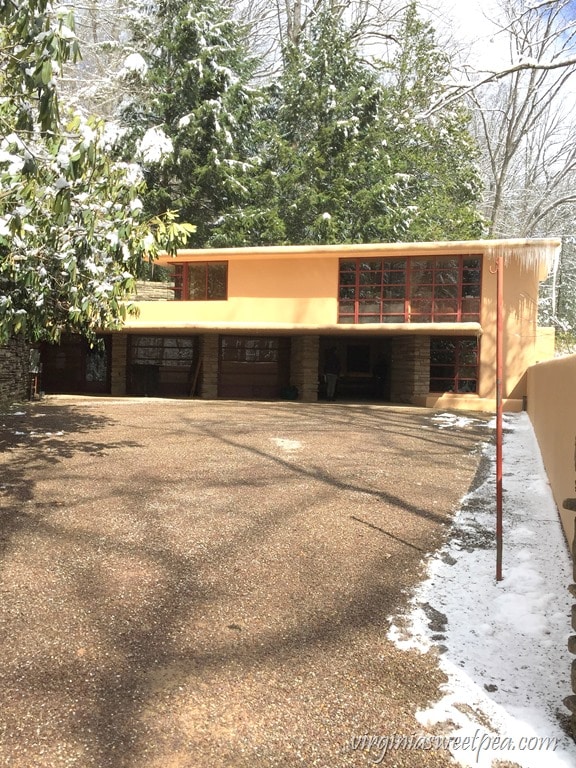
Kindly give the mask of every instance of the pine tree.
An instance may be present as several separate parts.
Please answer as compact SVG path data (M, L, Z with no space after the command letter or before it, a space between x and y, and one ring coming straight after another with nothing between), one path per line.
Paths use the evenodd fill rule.
M402 182L402 196L411 213L405 236L415 240L444 240L473 238L482 235L484 224L478 212L481 190L477 147L468 129L470 115L460 106L449 107L431 117L427 116L428 108L442 90L450 69L449 56L437 46L432 25L418 17L417 2L413 0L408 7L400 33L397 53L389 67L383 116L387 123L394 168Z
M318 15L305 36L284 52L285 68L279 80L267 89L266 110L260 123L261 161L251 176L251 206L230 212L221 230L221 237L233 237L235 221L237 244L266 243L276 233L287 243L359 242L392 235L402 214L396 207L394 183L379 120L379 113L382 90L375 74L363 64L341 19L327 11Z
M144 198L146 209L154 214L177 208L182 219L196 223L197 229L189 244L198 247L208 242L224 211L242 202L247 194L244 178L253 160L250 132L257 95L247 84L252 70L252 62L246 52L241 28L232 20L229 7L216 0L160 0L151 15L140 15L134 30L133 47L137 49L145 65L134 74L135 98L122 106L121 120L127 127L125 153L139 159L145 171L147 192Z
M415 3L407 12L397 57L381 75L363 61L348 29L340 16L328 12L320 13L301 39L284 52L285 68L278 82L271 86L267 95L267 109L260 133L262 161L249 178L251 205L227 211L217 236L221 243L246 244L267 243L275 234L288 243L319 243L449 239L477 237L483 226L475 208L480 192L474 146L467 129L467 114L455 109L435 119L425 119L425 108L441 87L450 63L435 45L432 29L418 18Z

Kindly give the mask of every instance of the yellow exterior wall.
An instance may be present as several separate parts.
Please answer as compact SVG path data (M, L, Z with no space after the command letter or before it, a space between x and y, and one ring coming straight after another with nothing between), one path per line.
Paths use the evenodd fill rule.
M576 354L568 357L560 358L541 363L530 368L527 373L528 385L528 411L538 442L555 501L558 507L568 542L572 542L574 535L574 521L575 513L563 509L563 499L576 497Z
M228 261L228 299L224 301L152 301L138 302L139 315L133 325L142 324L182 323L192 320L199 323L282 323L312 325L336 324L337 320L338 258L331 257L319 259L294 259L289 258L269 260L254 258Z
M558 247L557 241L472 241L467 242L284 247L183 251L174 259L166 256L160 260L162 264L209 261L228 261L228 299L224 301L135 301L139 314L126 322L126 330L133 332L210 332L252 332L320 333L332 335L465 335L480 334L480 362L478 394L418 394L418 404L436 407L494 410L496 405L496 340L497 304L496 254L504 254L504 369L503 392L504 407L508 410L521 410L527 392L526 369L535 363L553 355L553 336L537 328L537 301L539 281L545 277L542 260L531 258L535 251ZM371 325L344 326L337 323L339 258L360 256L375 257L446 255L452 254L479 255L483 258L482 299L480 323L463 324Z
M551 346L549 333L542 336L537 326L537 305L539 278L537 270L526 266L517 258L507 260L504 267L503 290L503 328L504 348L503 399L508 402L508 410L519 410L526 395L526 369L546 355L553 356L553 335ZM482 328L479 397L493 401L496 397L497 276L494 270L494 261L485 256L483 268L481 324Z

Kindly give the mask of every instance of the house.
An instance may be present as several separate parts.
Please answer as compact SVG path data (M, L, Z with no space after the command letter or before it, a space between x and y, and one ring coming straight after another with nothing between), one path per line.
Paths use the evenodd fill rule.
M498 319L502 320L504 371L502 390L504 408L517 411L525 405L527 368L532 364L553 356L553 329L537 327L538 283L545 278L560 244L557 240L482 240L454 242L295 246L180 251L176 257L164 256L157 262L167 270L168 282L141 285L134 301L135 314L130 315L121 331L103 335L103 348L92 352L81 340L72 338L43 351L43 390L156 396L255 399L297 398L308 403L324 397L323 366L329 349L335 349L341 363L337 399L377 401L476 410L494 410L496 398L496 346ZM499 262L502 292L497 291Z

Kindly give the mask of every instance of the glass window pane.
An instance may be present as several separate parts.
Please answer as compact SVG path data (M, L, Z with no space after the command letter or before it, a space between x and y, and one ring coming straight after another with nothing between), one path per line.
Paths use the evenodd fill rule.
M456 315L458 310L458 303L457 299L442 299L434 301L435 312L436 314L440 313Z
M387 316L404 313L404 307L387 305L387 301L400 305L408 298L410 306L410 314L406 316L405 322L455 322L478 321L480 308L481 257L447 256L443 257L427 257L342 260L341 264L339 296L340 302L365 301L382 301L382 313ZM360 307L360 313L364 315L376 313L376 308ZM339 306L340 314L349 314L345 307Z
M390 271L383 274L383 282L390 285L392 284L396 285L400 285L404 287L406 283L406 271Z
M380 299L381 293L380 286L362 286L359 290L359 299Z
M383 290L383 297L391 299L394 298L403 300L405 296L405 286L396 285L394 286L386 286Z
M452 284L444 283L437 283L434 287L434 296L437 298L458 298L458 287L456 283Z
M359 314L364 314L368 313L372 314L376 313L380 314L380 302L368 301L359 302L358 310Z
M459 257L437 257L435 262L436 270L454 270L458 273L459 267Z
M383 261L383 269L390 272L393 271L398 271L405 272L406 268L406 259L387 259Z
M340 277L340 285L354 285L356 281L356 277L355 272L341 272Z
M431 391L453 391L463 393L473 393L477 391L478 368L478 340L470 337L457 339L435 338L431 340L430 347L431 364L430 369L430 385Z
M424 314L430 316L432 311L432 303L430 300L422 299L418 299L411 302L411 314L423 315Z
M382 281L382 273L379 271L375 271L373 272L361 272L359 278L360 284L365 285L380 285Z
M413 284L411 294L412 298L428 298L433 296L433 286L426 284L421 285L419 284Z
M188 298L191 300L202 300L206 298L206 264L188 264Z
M182 294L184 282L184 265L180 264L174 266L173 271L173 286L174 296L175 300L182 300L183 296Z
M388 301L384 300L382 304L383 313L384 311L388 314L397 314L403 318L405 313L405 305L403 301Z
M382 260L378 259L370 259L360 262L360 272L381 271L382 269Z
M453 379L431 379L430 386L430 392L448 392L452 390L454 385Z
M226 299L227 295L227 263L209 263L207 266L207 299L220 300Z

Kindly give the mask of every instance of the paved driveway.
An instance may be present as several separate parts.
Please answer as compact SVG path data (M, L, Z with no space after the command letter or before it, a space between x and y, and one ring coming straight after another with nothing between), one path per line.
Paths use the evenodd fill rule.
M2 656L0 671L0 765L21 768L262 768L272 766L364 766L373 764L378 753L350 746L360 736L410 735L421 730L413 714L436 697L442 677L432 656L400 651L385 639L390 615L399 610L423 572L422 560L442 542L457 504L474 480L486 431L472 425L441 429L432 412L418 409L338 404L252 403L50 397L0 415L0 625ZM385 757L384 766L451 766L448 753L401 750Z

